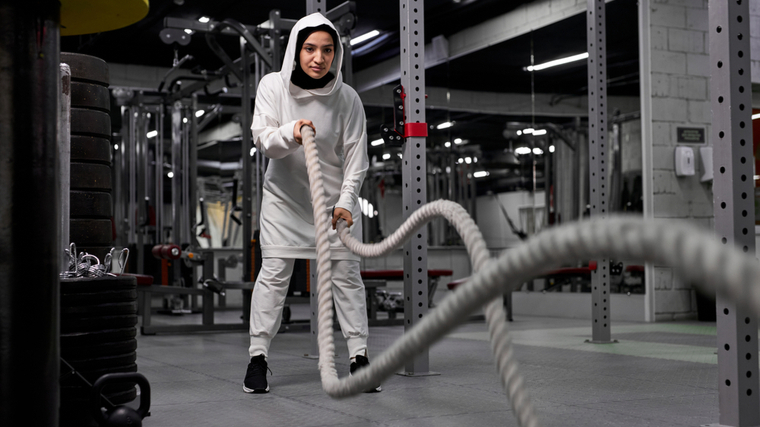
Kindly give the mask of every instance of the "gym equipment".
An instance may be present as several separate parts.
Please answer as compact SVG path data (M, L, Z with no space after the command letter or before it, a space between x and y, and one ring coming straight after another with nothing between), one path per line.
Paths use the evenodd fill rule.
M150 401L150 385L147 379L142 375L138 373L121 373L119 374L107 374L100 377L92 386L92 404L93 416L100 426L111 427L138 427L142 426L142 420L149 415ZM126 406L113 407L111 404L105 412L101 411L102 403L102 397L101 393L104 387L110 383L116 384L125 383L131 385L135 383L140 386L140 403L138 409L134 409Z
M149 10L149 0L103 0L95 2L79 0L65 0L61 2L60 11L61 35L79 35L103 32L125 27L139 21L147 15Z
M511 251L504 251L497 260L491 260L479 230L464 209L455 203L441 200L426 204L417 209L397 231L379 244L363 244L351 238L344 220L338 222L338 231L342 242L353 252L365 257L380 256L393 250L435 216L443 216L455 226L464 239L473 264L474 276L420 321L417 327L413 328L376 358L369 367L350 377L339 380L334 362L335 349L333 339L332 322L333 318L329 247L327 235L329 223L313 130L305 126L302 130L315 219L318 256L318 318L319 366L323 388L332 398L345 397L357 394L392 375L410 359L427 348L456 326L458 321L480 306L486 303L486 317L497 367L510 404L520 426L537 426L538 422L513 355L500 295L541 272L580 258L611 257L619 259L636 259L673 266L683 278L715 292L720 283L720 291L735 301L741 301L760 313L760 269L755 259L742 253L736 248L720 244L711 233L690 226L661 221L645 221L639 218L617 217L601 221L591 221L549 229Z

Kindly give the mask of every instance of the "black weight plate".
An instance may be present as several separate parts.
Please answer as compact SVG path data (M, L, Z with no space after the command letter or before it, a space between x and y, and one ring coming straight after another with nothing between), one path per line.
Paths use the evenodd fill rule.
M113 241L113 233L112 224L110 219L70 219L70 241L74 242L78 245L110 245Z
M78 135L72 135L70 138L70 161L93 162L105 164L110 166L112 161L112 145L109 139L90 136Z
M93 383L101 376L108 373L133 372L137 372L137 366L134 362L123 365L113 366L102 368L94 368L86 366L74 366L78 373L84 377L88 382ZM81 379L72 377L68 375L64 376L68 369L62 365L61 368L61 384L65 384L72 387L81 383Z
M107 276L99 278L82 278L60 279L61 294L89 293L101 291L135 290L137 285L136 278L132 276ZM77 251L84 251L85 248L77 247Z
M112 210L113 202L110 194L105 192L83 191L70 191L70 218L74 219L89 218L93 218L110 219L112 215Z
M137 302L135 301L128 302L106 303L89 305L67 306L61 306L61 318L66 319L87 316L115 315L136 314L137 310Z
M97 345L102 343L129 340L136 338L136 328L122 328L124 329L103 330L99 331L64 334L60 335L60 340L61 348L66 347L81 347L91 345Z
M111 169L108 165L89 163L70 162L70 190L110 191L112 187Z
M60 52L60 62L68 64L71 69L72 80L94 82L106 86L109 84L109 69L107 64L103 59L92 56L76 53Z
M71 108L86 108L99 110L108 113L110 110L110 94L107 87L97 84L81 82L71 82Z
M137 290L120 290L118 291L102 291L87 293L61 294L61 307L85 306L87 305L136 301L137 297Z
M75 318L65 317L61 319L60 325L61 333L67 333L91 331L102 329L113 329L133 327L137 324L137 315L118 315L116 316L91 316Z
M71 135L86 135L106 138L110 138L111 134L111 123L109 114L105 112L90 109L76 108L71 108L70 125L70 131Z
M65 359L71 366L89 380L91 378L96 379L103 374L111 372L124 372L115 370L117 368L134 364L136 360L136 352L126 353L126 354L97 357L85 357L81 358L71 357Z
M78 347L73 347L61 345L61 357L66 358L99 357L128 353L137 350L137 342L135 338L130 340L111 342L105 342L101 344Z

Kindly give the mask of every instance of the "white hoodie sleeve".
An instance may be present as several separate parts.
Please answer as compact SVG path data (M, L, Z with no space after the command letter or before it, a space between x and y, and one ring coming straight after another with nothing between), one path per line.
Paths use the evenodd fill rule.
M282 158L296 151L301 146L296 141L293 134L296 121L280 124L278 119L279 115L275 107L279 103L275 101L276 96L271 85L279 83L273 75L268 75L261 80L257 93L251 129L254 143L257 149L272 160Z
M360 190L369 165L367 151L366 117L363 106L358 96L356 96L351 116L344 132L344 142L343 151L344 155L343 174L344 176L339 199L335 206L346 209L351 213L356 202L357 202Z

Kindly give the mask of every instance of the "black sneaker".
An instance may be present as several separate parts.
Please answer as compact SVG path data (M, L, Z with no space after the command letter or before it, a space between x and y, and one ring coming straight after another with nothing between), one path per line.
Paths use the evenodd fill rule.
M269 392L269 387L266 377L267 371L272 372L268 368L267 362L263 354L261 355L252 357L248 366L243 386L243 391L247 393L255 393L260 394Z
M358 370L370 365L367 357L361 355L357 355L354 362L351 363L350 368L350 375L351 375ZM371 393L380 392L383 390L379 384L378 385L365 391L365 393Z

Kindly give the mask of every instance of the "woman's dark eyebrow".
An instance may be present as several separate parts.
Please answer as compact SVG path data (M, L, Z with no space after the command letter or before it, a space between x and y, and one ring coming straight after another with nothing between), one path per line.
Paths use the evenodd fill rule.
M317 45L311 43L307 43L305 42L303 46L307 46L318 47ZM334 44L325 44L327 45L323 45L322 47L334 47Z

